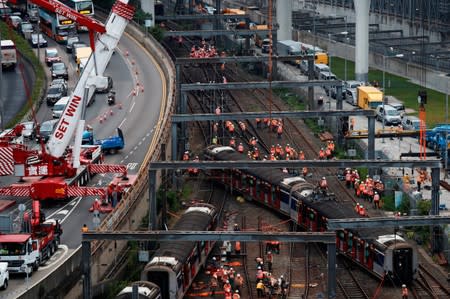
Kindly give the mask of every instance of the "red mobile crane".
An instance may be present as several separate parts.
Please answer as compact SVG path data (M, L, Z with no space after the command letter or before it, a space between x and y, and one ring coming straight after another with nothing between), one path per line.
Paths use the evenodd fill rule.
M125 165L109 165L101 164L101 146L97 145L81 147L81 141L85 123L81 116L86 101L95 90L95 76L103 73L121 36L134 13L134 8L128 4L128 0L117 0L113 7L110 15L105 26L98 22L80 14L57 1L51 0L33 0L34 3L54 12L61 14L101 34L96 42L92 44L93 49L97 48L98 52L93 52L86 65L84 70L79 79L53 134L46 145L41 142L41 150L29 150L25 145L9 143L0 143L0 154L5 151L7 155L0 155L0 165L13 165L15 175L27 179L27 183L13 185L0 188L0 196L17 196L30 197L34 200L63 199L73 196L84 196L105 195L105 189L94 187L80 187L88 181L90 174L115 172L123 174L124 183L131 184L127 179L127 171ZM68 145L75 136L74 147L69 149Z

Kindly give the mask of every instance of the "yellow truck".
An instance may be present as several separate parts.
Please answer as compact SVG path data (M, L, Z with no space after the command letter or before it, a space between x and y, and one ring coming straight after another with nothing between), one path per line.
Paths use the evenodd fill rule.
M379 89L372 86L360 86L358 87L357 88L357 101L358 107L362 108L363 109L375 109L380 105L383 103L383 92L379 90Z
M83 68L87 60L90 56L92 52L92 49L89 47L81 47L75 49L76 53L75 55L76 61L78 68L78 72L81 74Z

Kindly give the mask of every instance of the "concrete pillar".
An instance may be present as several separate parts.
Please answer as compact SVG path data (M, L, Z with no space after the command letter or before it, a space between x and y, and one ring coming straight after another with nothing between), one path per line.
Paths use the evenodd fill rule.
M355 30L355 78L357 81L368 82L369 52L369 16L370 0L358 0L354 1L355 9L355 17L356 21Z
M155 14L154 10L155 4L155 0L140 0L141 8L144 12L149 13L152 17L152 25L156 24L155 23Z
M278 39L281 40L292 40L292 0L276 0L276 20L279 26L277 31Z
M327 244L327 248L328 274L328 279L327 298L330 299L335 299L336 297L336 244L334 243L329 243L331 244Z

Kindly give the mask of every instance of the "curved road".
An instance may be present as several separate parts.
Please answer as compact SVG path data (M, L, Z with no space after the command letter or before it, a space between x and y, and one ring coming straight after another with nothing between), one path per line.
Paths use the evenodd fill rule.
M125 137L126 147L117 154L105 156L105 163L128 165L129 174L137 173L146 154L153 135L153 129L158 120L164 88L163 74L150 55L140 46L138 42L124 33L117 50L104 74L112 76L116 93L116 105L111 107L106 104L106 95L97 93L96 100L86 111L86 122L94 128L94 136L99 139L115 135L117 126L122 129ZM88 210L94 200L93 196L86 198L76 198L69 202L62 202L47 204L43 209L48 218L59 219L62 223L63 230L62 243L58 251L46 265L42 267L27 281L23 275L12 275L10 285L7 291L0 294L2 298L14 298L23 291L48 273L55 266L60 263L81 244L81 227L85 222L89 227L93 226L92 215ZM57 46L65 61L70 61L69 71L69 89L72 90L76 80L76 67L72 59L65 54L65 47ZM101 186L106 186L112 178L113 174L95 176L91 183ZM37 120L41 122L51 118L51 111L44 103L37 115ZM144 93L139 87L135 96L131 92L138 84L144 87ZM100 122L100 115L107 115L106 121ZM49 39L49 46L55 46ZM41 50L41 60L43 57L43 50ZM17 179L10 177L11 182ZM87 40L87 35L81 38ZM129 56L124 55L128 50Z

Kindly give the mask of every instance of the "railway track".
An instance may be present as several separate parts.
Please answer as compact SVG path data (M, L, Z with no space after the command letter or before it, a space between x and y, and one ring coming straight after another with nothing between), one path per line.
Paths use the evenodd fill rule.
M337 298L358 299L369 299L370 297L366 292L361 284L354 274L350 267L345 260L341 259L338 263L337 278L337 287L338 285L337 294Z
M426 298L439 299L450 298L450 289L442 284L432 272L428 269L421 264L420 263L419 268L418 278L414 282L411 287L414 298Z

